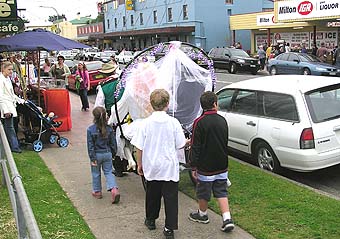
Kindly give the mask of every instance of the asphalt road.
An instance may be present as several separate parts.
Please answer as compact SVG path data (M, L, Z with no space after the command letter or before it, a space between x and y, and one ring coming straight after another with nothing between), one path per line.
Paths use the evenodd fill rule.
M322 191L340 200L340 165L335 166L324 169L306 173L291 171L293 170L283 170L281 175L290 179L311 187ZM236 82L249 79L268 75L267 71L260 71L257 75L253 75L249 73L244 73L230 74L225 70L217 69L216 72L217 79L215 92L221 88L226 85ZM95 94L92 93L89 97L89 99L93 104L95 100ZM241 160L249 162L249 159L242 158L242 156L236 156Z

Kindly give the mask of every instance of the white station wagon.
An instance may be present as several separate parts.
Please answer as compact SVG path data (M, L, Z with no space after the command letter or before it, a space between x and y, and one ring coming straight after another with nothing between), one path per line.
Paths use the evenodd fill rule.
M227 119L229 130L229 149L248 154L258 163L259 167L270 171L277 172L283 167L298 171L313 171L335 165L340 163L340 79L320 76L282 75L257 78L231 84L223 88L217 92L218 100L219 114Z

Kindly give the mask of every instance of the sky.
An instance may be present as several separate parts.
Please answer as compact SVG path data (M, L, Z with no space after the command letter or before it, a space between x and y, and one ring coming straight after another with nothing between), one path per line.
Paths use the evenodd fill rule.
M19 12L18 10L18 15L30 21L30 24L39 24L43 25L46 22L48 22L48 17L52 15L56 15L56 11L51 8L43 8L38 6L54 7L60 15L65 14L67 20L72 20L76 18L79 11L81 17L91 15L91 18L97 18L97 4L98 0L54 0L56 1L50 0L17 0L17 8L21 9L23 8L27 10Z

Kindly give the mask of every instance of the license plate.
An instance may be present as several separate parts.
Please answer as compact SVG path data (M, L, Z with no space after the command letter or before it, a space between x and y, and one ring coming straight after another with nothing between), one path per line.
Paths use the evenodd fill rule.
M336 75L336 72L330 72L329 75Z
M250 65L250 67L256 67L256 65Z

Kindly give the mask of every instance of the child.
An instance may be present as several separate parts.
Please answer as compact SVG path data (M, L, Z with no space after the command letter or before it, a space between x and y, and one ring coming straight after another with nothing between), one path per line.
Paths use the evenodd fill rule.
M115 138L115 134L110 126L107 125L107 117L105 108L101 107L96 107L92 113L94 117L94 124L90 125L87 129L87 140L88 154L91 162L92 184L93 191L92 192L93 197L100 199L102 198L101 173L101 169L102 169L106 178L106 185L107 191L111 191L112 200L112 204L119 202L120 196L115 178L112 172L112 159L115 155L117 150L117 146Z
M154 111L152 115L142 121L137 133L132 139L131 143L136 146L137 150L136 154L138 167L138 174L143 175L147 181L146 188L146 218L144 223L149 230L156 230L155 221L159 216L161 204L161 198L164 197L165 215L165 225L163 233L167 239L174 239L174 230L178 230L178 192L179 170L179 162L176 156L177 150L181 149L186 145L186 140L180 124L178 120L166 114L169 103L169 93L163 89L157 89L152 92L150 96L150 102Z
M201 106L204 112L203 115L195 120L193 128L193 133L191 145L191 159L192 173L193 177L197 179L196 193L199 207L198 211L190 213L189 219L196 222L205 223L209 223L209 219L207 213L208 203L211 197L211 191L218 201L220 209L222 213L223 219L221 230L227 233L235 228L231 217L227 195L228 179L228 154L227 150L228 138L228 126L226 120L221 116L217 114L217 97L214 93L209 91L202 94L200 100Z

